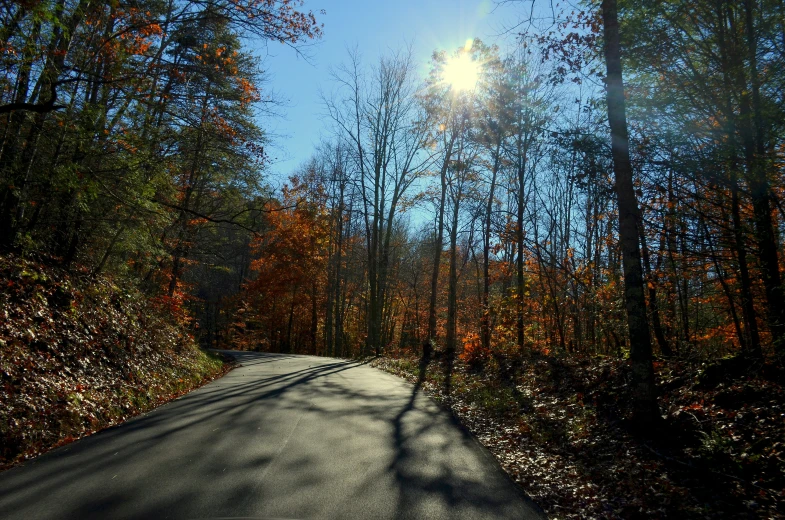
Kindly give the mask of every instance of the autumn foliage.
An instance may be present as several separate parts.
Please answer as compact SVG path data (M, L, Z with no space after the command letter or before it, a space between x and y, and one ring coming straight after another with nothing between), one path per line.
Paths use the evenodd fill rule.
M0 314L0 464L7 464L121 421L191 389L221 372L223 362L198 350L199 318L210 326L216 302L235 291L247 267L249 237L261 230L261 214L272 197L261 176L267 163L266 136L255 120L258 108L272 99L261 82L260 58L246 47L250 37L293 47L321 35L321 26L299 0L67 1L0 2Z
M266 232L252 242L251 249L254 259L251 263L252 280L248 281L236 304L235 320L230 326L227 340L237 347L269 351L323 353L323 343L319 317L325 301L325 274L328 251L329 218L323 203L323 193L303 183L295 176L290 186L284 187L280 202L267 204Z
M280 190L267 184L268 136L256 115L272 100L261 80L260 60L244 45L249 37L295 46L321 35L322 28L300 2L285 0L178 0L169 2L7 2L0 4L0 250L14 254L4 259L3 380L10 396L2 410L14 426L3 430L5 458L15 458L59 438L29 439L18 432L33 420L67 425L71 436L94 429L94 418L123 417L128 391L158 382L153 364L169 367L165 354L193 361L183 330L191 329L204 346L335 356L376 356L382 365L425 386L488 439L500 461L555 512L611 518L698 516L717 497L715 512L754 515L758 508L775 517L782 508L782 370L785 353L784 247L785 196L785 53L781 1L596 2L533 20L508 49L472 39L459 49L435 51L424 79L411 49L394 50L370 65L352 51L324 95L325 140ZM61 269L53 283L24 259L38 254ZM480 75L458 88L448 66L468 62ZM94 375L99 350L109 357L118 388ZM541 483L550 473L582 486L567 491ZM106 405L86 405L98 387L115 393ZM125 282L142 295L124 307ZM80 364L79 378L53 372ZM82 284L77 292L65 283L73 274ZM38 370L38 384L25 380L27 370ZM51 324L60 319L66 336Z
M509 52L475 39L456 51L435 51L426 80L412 80L410 54L394 51L368 68L355 52L335 72L334 91L324 97L329 136L264 216L269 228L253 247L254 267L235 303L228 346L304 353L384 357L380 363L425 385L461 416L485 425L476 432L500 444L496 455L503 461L524 443L544 466L526 485L536 488L548 465L566 480L585 477L585 488L549 498L557 515L570 493L586 500L570 503L576 517L590 509L598 517L701 515L701 504L690 496L724 497L712 511L754 515L758 505L774 516L781 502L781 425L772 411L780 408L785 320L783 273L783 74L780 8L769 2L607 2L587 12L557 12L541 33L534 22ZM444 69L455 59L471 60L482 72L474 89L453 88ZM636 480L646 490L615 499L592 488L622 490ZM605 467L581 454L615 462ZM618 468L621 479L602 476ZM512 472L529 463L509 463Z

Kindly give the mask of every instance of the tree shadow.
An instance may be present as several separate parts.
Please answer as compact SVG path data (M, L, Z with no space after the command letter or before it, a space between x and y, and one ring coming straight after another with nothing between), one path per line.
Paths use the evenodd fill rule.
M433 501L446 505L449 510L470 511L469 518L544 518L544 513L501 470L492 455L486 451L448 409L439 406L422 392L431 358L427 349L419 361L418 378L405 405L392 420L393 428L392 439L395 455L388 468L395 478L399 492L395 518L411 518L411 511L421 511L425 517L429 517L421 507L424 502ZM453 461L455 444L466 447L468 452L475 454L475 458L456 465ZM434 430L446 429L456 434L452 444L441 444L435 441ZM432 459L427 466L422 465L423 458Z
M222 378L136 419L54 451L0 475L0 507L4 518L194 518L237 516L305 518L535 518L536 511L463 431L456 429L449 416L421 394L427 362L414 389L396 378L353 361L254 353L237 353L240 366Z

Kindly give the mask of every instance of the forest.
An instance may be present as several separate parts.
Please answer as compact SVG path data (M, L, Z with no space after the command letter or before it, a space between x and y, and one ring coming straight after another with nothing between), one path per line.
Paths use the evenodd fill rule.
M2 37L0 107L0 249L5 260L36 262L90 279L108 279L132 286L135 295L159 306L201 346L367 359L424 387L487 441L508 472L555 517L724 517L781 518L783 503L785 306L782 226L785 222L785 4L778 0L602 0L560 6L519 1L521 18L512 47L474 39L457 49L435 49L425 78L406 44L377 58L354 49L336 66L323 96L325 139L278 190L268 179L270 136L260 121L276 102L265 88L263 64L248 46L254 38L297 47L329 30L299 2L279 0L29 0L0 2ZM578 489L550 489L541 480L548 472L588 483ZM613 469L594 467L586 461L610 446ZM20 332L6 331L0 349L30 344ZM522 452L544 463L521 463ZM629 499L612 498L621 485Z

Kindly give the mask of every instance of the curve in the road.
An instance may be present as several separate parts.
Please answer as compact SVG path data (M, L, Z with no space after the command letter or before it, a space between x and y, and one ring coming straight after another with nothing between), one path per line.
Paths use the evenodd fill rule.
M52 452L0 475L0 519L172 518L407 519L544 519L542 512L506 477L491 456L454 422L453 418L409 383L358 362L303 356L232 352L241 365L222 378L145 415Z

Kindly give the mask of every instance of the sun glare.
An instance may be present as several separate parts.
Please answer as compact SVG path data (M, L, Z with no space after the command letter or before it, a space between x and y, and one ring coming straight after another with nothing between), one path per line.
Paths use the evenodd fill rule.
M463 52L452 57L445 63L443 71L443 80L455 90L460 92L469 91L475 88L479 77L480 68L478 63L473 60L467 52Z

